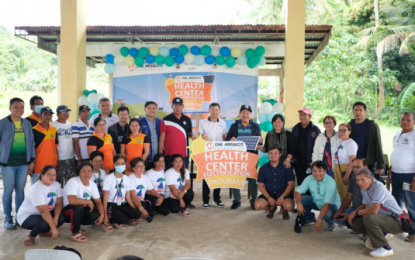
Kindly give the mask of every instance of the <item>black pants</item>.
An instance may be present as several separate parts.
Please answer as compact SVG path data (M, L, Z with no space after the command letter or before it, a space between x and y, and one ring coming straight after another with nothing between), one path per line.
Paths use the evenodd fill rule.
M22 224L21 222L21 227L22 227L28 230L31 230L30 235L30 236L35 237L40 234L46 233L50 231L51 230L49 224L43 219L41 215L30 215ZM58 223L58 227L59 227L65 222L65 218L62 214L59 216ZM53 209L50 213L53 218L54 216L54 211Z
M308 174L306 172L308 168L308 163L305 161L296 161L294 165L295 174L297 179L297 183L299 187L307 176L308 178Z
M111 207L111 215L109 220L112 225L113 223L120 224L127 224L130 220L135 219L139 219L141 216L141 212L137 209L132 208L128 203L125 203L119 206L115 203L108 203L107 207L108 211Z
M210 189L205 180L203 180L202 193L203 199L203 203L207 203L208 205L210 198ZM221 189L219 188L213 190L213 200L216 202L220 201L221 197L220 198L220 193Z
M146 194L145 199L146 201L150 202L152 207L153 207L154 211L155 211L162 215L167 216L169 213L170 212L169 205L165 199L163 201L161 205L160 206L156 206L157 198L158 197L154 196Z
M172 213L176 213L180 211L180 202L178 199L168 198L166 200L169 206L171 214ZM185 203L185 208L184 208L185 210L188 206L193 200L194 196L194 193L190 188L185 195L184 194L183 199Z
M73 234L79 233L81 224L82 225L91 225L98 219L100 215L98 211L94 206L94 208L91 213L91 208L88 206L76 205L72 205L70 204L63 208L63 214L65 217L65 222L67 223L71 223L71 225L70 230L71 228Z
M141 201L141 203L144 208L149 214L150 217L154 217L155 213L154 209L151 204L151 202L147 201ZM144 196L147 197L147 196L148 195Z
M172 167L171 162L171 160L172 156L170 155L165 155L165 168L166 170ZM188 169L189 165L189 157L184 157L185 168Z

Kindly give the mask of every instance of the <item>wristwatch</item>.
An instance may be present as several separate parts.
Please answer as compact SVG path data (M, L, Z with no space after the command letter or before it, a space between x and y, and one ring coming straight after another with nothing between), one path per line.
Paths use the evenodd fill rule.
M282 197L283 199L287 198L283 195L279 196Z
M324 219L323 218L319 216L318 219L319 220L323 221Z
M287 158L286 161L288 161L290 164L291 160Z
M358 216L359 209L358 208L355 212L356 216Z

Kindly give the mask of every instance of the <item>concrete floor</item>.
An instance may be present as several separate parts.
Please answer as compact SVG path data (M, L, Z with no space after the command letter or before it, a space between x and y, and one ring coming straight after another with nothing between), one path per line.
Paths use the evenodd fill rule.
M65 225L59 229L60 233L58 240L51 240L47 238L37 238L35 244L30 247L24 247L23 242L29 232L22 228L12 231L7 231L1 224L0 231L0 259L23 259L26 249L50 249L58 245L63 245L77 249L86 260L92 259L105 260L115 259L122 255L130 254L139 256L146 260L158 259L167 260L180 257L194 257L220 259L329 259L334 257L338 260L347 259L370 259L369 254L370 250L365 248L358 235L351 235L349 230L341 229L332 232L326 231L326 224L323 224L324 231L320 234L314 234L311 227L304 227L302 234L297 234L293 230L295 215L291 213L291 220L283 221L281 215L277 215L271 220L267 219L264 212L254 212L249 206L249 202L246 198L246 191L242 192L243 196L242 207L237 210L230 210L231 201L228 188L222 190L222 199L226 206L225 208L217 208L212 205L210 209L202 209L201 182L195 182L195 198L194 203L197 208L189 211L193 214L189 218L179 215L159 216L150 224L143 222L137 227L129 227L124 231L116 230L112 233L105 233L101 227L88 227L86 236L90 240L85 243L76 243L69 239L70 232ZM410 244L403 241L406 234L398 234L390 242L395 252L394 256L387 259L411 260L415 259L415 244ZM0 179L0 195L4 189ZM0 219L2 224L5 216L1 214ZM26 188L30 187L29 181Z

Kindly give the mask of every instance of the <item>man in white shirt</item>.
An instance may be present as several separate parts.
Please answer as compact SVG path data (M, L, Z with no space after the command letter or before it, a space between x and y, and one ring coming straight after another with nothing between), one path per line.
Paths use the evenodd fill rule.
M99 100L99 105L100 113L92 116L89 121L89 125L93 127L94 125L94 120L99 116L103 118L106 122L106 131L108 134L108 128L113 125L119 122L119 118L114 114L111 112L112 106L110 101L108 98L104 97Z
M209 107L209 112L210 116L206 119L200 122L199 127L199 133L205 141L224 141L228 131L227 126L224 120L220 120L219 117L221 111L219 103L211 103ZM203 195L203 208L209 208L210 190L208 185L204 179L202 191ZM214 203L215 206L220 207L224 207L224 205L221 201L220 192L220 188L213 190Z
M59 143L57 149L59 156L59 163L61 167L58 172L56 181L60 183L62 187L71 178L75 176L75 165L74 150L72 138L72 124L67 121L69 117L71 110L65 105L59 105L56 110L58 119L50 124L57 129L57 135Z

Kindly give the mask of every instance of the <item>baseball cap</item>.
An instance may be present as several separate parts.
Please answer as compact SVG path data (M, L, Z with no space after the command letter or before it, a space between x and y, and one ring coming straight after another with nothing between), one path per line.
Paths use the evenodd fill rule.
M61 105L57 107L56 111L57 113L65 111L69 110L67 111L71 111L71 109L67 108L69 107L65 105Z
M244 111L242 110L247 110L251 112L252 112L251 106L247 105L242 105L240 109L240 112Z
M79 108L79 113L86 110L92 110L88 107L90 106L85 105L81 105Z
M298 110L298 113L302 112L308 114L308 115L312 115L312 112L310 108L305 107L300 110Z
M54 114L53 110L49 107L43 107L40 112L40 114L47 113L49 113Z
M179 97L175 97L172 102L172 105L177 105L175 104L183 105L183 99Z
M303 226L307 223L305 215L299 213L296 218L295 222L294 231L297 233L301 233L302 229L302 225Z

